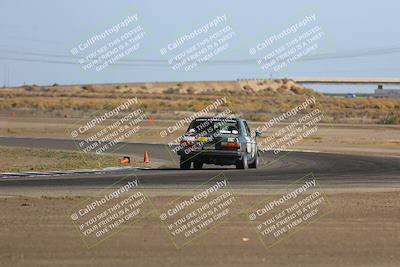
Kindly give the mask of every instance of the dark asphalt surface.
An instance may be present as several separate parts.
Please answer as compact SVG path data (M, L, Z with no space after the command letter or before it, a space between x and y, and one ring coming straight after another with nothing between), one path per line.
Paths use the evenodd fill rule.
M165 145L147 144L132 144L125 144L118 152L139 156L143 155L143 151L147 150L152 157L170 162L169 167L163 169L139 171L134 173L139 179L141 184L150 188L161 188L165 187L180 188L191 187L198 185L223 172L233 186L237 188L268 188L269 186L289 184L311 172L315 175L318 181L325 185L354 188L367 186L372 187L392 187L400 188L400 158L392 158L305 152L281 152L277 157L268 152L262 156L262 166L255 170L237 170L230 167L224 168L215 168L211 164L203 170L182 170L176 169ZM133 172L125 171L118 171L95 174L73 174L58 176L28 177L4 178L0 179L0 188L12 187L81 188L95 188L109 186ZM17 146L72 150L77 149L73 141L67 140L20 138L0 137L0 146Z

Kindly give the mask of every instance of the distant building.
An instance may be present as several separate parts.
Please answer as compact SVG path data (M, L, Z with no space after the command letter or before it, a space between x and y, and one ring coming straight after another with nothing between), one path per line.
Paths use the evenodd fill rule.
M400 89L383 89L383 85L378 85L378 87L375 91L374 96L380 98L400 98Z

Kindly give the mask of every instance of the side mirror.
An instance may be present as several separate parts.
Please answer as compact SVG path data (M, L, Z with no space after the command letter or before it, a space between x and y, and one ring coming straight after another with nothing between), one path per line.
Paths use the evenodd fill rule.
M255 136L258 137L262 135L262 131L258 130L255 131Z

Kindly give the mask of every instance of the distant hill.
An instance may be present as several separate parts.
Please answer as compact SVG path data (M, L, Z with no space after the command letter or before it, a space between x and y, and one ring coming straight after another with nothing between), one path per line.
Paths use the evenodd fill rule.
M216 93L220 92L234 94L253 94L260 93L272 95L276 94L295 95L321 95L310 89L289 79L276 79L272 80L248 80L226 81L210 81L188 82L162 82L140 83L101 84L81 85L60 85L56 84L52 86L45 86L29 85L21 87L29 91L52 91L56 94L67 89L70 94L71 92L84 94L89 93L113 93L117 94L122 93L143 93L172 94L176 93L183 94L203 94Z

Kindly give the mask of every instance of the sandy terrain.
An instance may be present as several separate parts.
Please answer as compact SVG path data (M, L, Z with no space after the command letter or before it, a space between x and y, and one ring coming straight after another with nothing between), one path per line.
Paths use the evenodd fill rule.
M169 266L352 266L400 266L400 256L398 250L400 239L400 191L376 192L365 192L347 193L338 190L329 192L327 196L333 208L331 213L319 220L306 226L289 238L268 249L263 246L243 214L239 214L178 251L169 239L156 215L151 215L142 221L132 225L91 249L86 248L66 212L84 198L76 197L4 197L0 199L1 212L0 217L1 226L0 237L0 266ZM159 196L150 198L156 207L176 197ZM244 196L239 196L244 206L252 205L260 195ZM237 206L235 212L241 212Z

